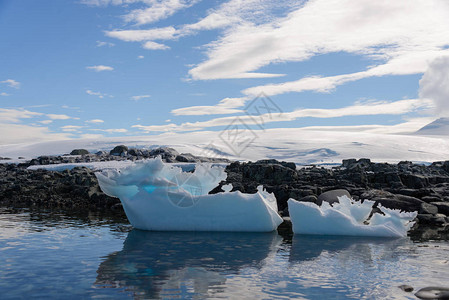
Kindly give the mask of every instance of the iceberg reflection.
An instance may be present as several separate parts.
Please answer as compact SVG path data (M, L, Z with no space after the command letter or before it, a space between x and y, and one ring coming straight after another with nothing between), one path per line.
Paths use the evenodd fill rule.
M394 238L372 237L339 236L303 235L295 235L293 239L289 259L290 262L298 262L312 260L319 257L322 253L333 254L352 249L357 248L360 255L354 255L353 258L358 256L363 258L365 260L369 259L371 252L369 251L370 245L375 245L376 247L382 249L383 254L393 253L396 248L407 243L408 239L404 238L400 239Z
M423 278L425 273L420 265L413 263L413 259L417 259L416 248L410 240L406 238L345 237L341 236L312 236L294 235L289 256L289 269L297 275L296 283L299 292L306 294L308 298L377 299L387 299L404 298L404 292L397 287L401 284L412 284L412 277Z
M95 284L99 286L122 288L133 293L136 297L151 298L167 297L172 298L185 298L194 295L201 298L208 297L220 292L226 281L227 277L237 274L244 268L253 268L260 269L265 264L264 260L275 250L282 239L275 233L202 232L157 232L132 230L128 235L121 251L112 253L101 263L97 271L98 275Z

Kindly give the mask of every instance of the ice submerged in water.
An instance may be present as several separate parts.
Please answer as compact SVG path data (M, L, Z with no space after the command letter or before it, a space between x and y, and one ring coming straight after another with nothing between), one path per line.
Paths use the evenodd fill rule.
M332 207L327 201L322 203L321 207L314 203L306 202L299 202L293 199L288 199L288 206L294 234L334 235L361 236L394 237L405 237L408 231L414 224L413 219L417 216L417 212L401 212L397 210L385 208L380 205L378 207L384 215L376 213L369 219L373 206L375 202L370 200L358 201L354 201L346 196L338 197L339 203L334 203Z
M269 232L275 230L282 220L277 211L277 205L275 196L258 187L258 192L254 194L245 194L238 191L230 193L232 186L224 186L225 192L216 194L207 194L227 177L223 167L206 164L197 164L193 172L184 172L181 168L164 163L160 158L135 163L131 166L121 170L100 172L96 173L102 191L106 194L120 199L130 223L136 228L144 230L167 231L232 231Z

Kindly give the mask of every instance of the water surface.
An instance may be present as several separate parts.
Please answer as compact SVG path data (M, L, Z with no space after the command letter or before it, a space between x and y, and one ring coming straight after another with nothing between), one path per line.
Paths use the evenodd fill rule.
M397 285L408 284L418 289L430 285L449 285L449 243L440 241L414 242L406 239L294 236L292 240L286 240L276 233L223 233L151 232L132 230L126 220L88 215L72 217L61 214L2 210L0 214L0 294L2 299L39 298L59 299L64 298L151 299L220 298L243 299L349 299L371 299L375 298L404 299L415 299L414 294L402 292Z

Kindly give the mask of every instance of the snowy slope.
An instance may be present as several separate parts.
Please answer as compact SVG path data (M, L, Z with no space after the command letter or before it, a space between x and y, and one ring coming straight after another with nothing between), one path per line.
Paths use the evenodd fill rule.
M440 118L428 124L417 131L416 134L421 135L449 135L449 118Z
M109 150L119 144L124 144L130 147L151 148L162 146L170 146L181 152L189 152L196 155L223 157L239 160L253 160L269 158L292 161L299 164L318 163L340 163L342 159L366 157L378 162L397 162L403 160L408 160L416 162L428 162L449 159L449 137L445 135L438 136L404 135L394 135L367 133L305 130L298 128L286 128L282 129L256 130L246 133L246 138L238 141L232 139L232 134L208 131L188 133L175 133L132 137L106 138L93 140L83 139L12 145L0 145L0 156L15 158L22 156L30 158L42 155L57 155L67 153L76 148L84 148L92 152L100 150ZM247 146L247 140L253 141Z

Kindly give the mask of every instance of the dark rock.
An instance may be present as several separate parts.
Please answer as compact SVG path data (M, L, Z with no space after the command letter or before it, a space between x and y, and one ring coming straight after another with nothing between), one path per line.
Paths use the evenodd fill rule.
M314 195L311 195L303 197L299 199L298 200L298 201L303 202L309 202L318 203L318 198Z
M70 155L85 155L90 154L88 153L90 152L85 149L75 149L71 151Z
M415 197L419 196L418 194L419 190L408 188L403 188L396 191L395 192L395 193L404 195L409 196Z
M196 162L199 160L196 157L189 153L182 153L184 154L177 155L175 158L176 161L181 162Z
M358 160L358 163L365 166L369 166L371 164L371 160L367 158L362 158Z
M425 196L420 199L427 203L435 202L439 202L443 199L441 197L435 196Z
M421 299L449 299L449 288L447 287L427 287L420 289L416 294L415 292L415 296Z
M142 151L138 149L131 148L130 150L129 148L128 154L133 156L137 156L142 155Z
M290 217L284 216L283 218L283 222L279 225L277 229L278 233L282 235L287 234L291 234L292 232L292 223Z
M438 213L438 209L437 206L431 204L425 203L421 203L421 206L418 212L420 214L430 214L434 215Z
M342 167L348 168L349 167L357 162L357 160L353 158L351 159L344 159L342 162Z
M178 157L179 153L175 149L168 147L162 147L160 148L152 149L149 154L150 154L151 157L154 157L161 156L161 158L166 160L167 161L174 162L177 155Z
M427 177L426 177L422 175L408 174L401 174L400 177L402 183L406 186L413 189L418 189L423 188L429 185Z
M345 196L349 197L350 198L351 196L347 190L341 189L335 189L337 190L333 190L325 192L319 195L317 199L317 204L321 206L322 202L327 202L331 204L336 203L338 203L338 197Z
M400 285L399 288L404 291L407 292L411 292L415 289L411 286L409 285L407 285L403 284L405 285Z
M395 199L395 194L389 192L384 190L372 189L370 189L361 194L360 197L361 199L365 199L372 200L378 198L391 199Z
M418 214L417 219L418 219L420 224L433 225L437 225L437 226L445 224L446 222L445 216L440 214L435 215L429 214Z
M124 145L120 145L115 147L110 151L110 155L119 156L120 156L127 153L128 151L128 147Z
M417 211L421 208L421 204L424 203L422 200L412 197L403 195L395 195L394 198L378 198L370 199L376 201L376 207L379 203L380 204L385 207L392 209L400 209L400 210L409 212L413 211Z
M430 203L438 208L438 212L447 216L449 216L449 203L445 202L432 202Z

